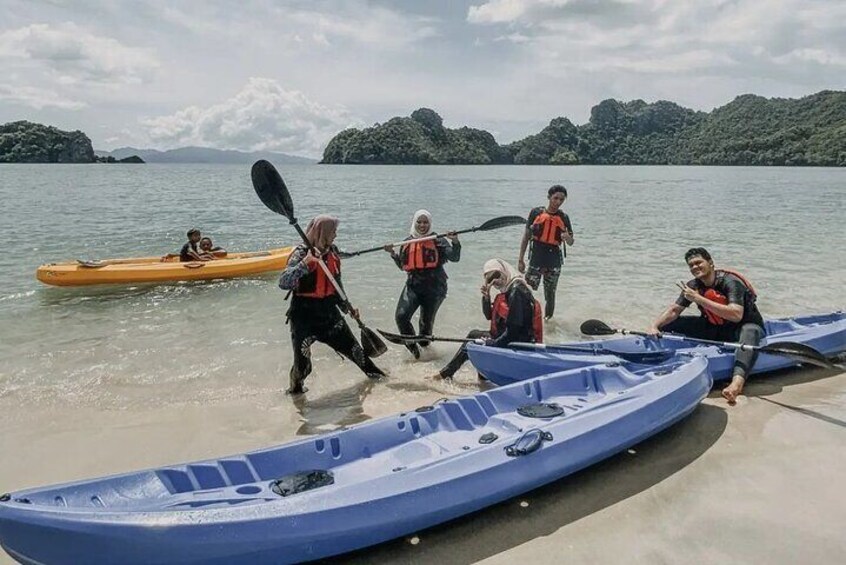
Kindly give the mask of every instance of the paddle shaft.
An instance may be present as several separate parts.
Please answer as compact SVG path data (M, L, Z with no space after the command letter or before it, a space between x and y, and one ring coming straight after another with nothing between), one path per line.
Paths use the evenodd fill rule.
M656 337L664 338L676 341L691 341L728 348L733 348L745 351L760 351L767 352L764 346L758 346L746 344L727 342L723 342L698 338L694 338L676 334L668 333L661 333ZM621 329L618 332L624 335L633 335L650 338L654 336L645 332L631 330Z
M353 252L345 252L345 256L348 258L357 256L363 254L369 253L382 250L388 245L396 247L408 244L432 240L446 236L443 234L434 234L427 236L384 245ZM449 232L451 234L459 234L477 231L478 228L474 227L474 228Z
M351 311L353 309L347 297L321 257L317 255L314 247L308 239L306 235L302 230L297 221L296 218L291 218L289 222L293 225L305 244L306 244L309 250L317 259L320 266L342 300ZM357 318L356 320L359 325L363 324Z

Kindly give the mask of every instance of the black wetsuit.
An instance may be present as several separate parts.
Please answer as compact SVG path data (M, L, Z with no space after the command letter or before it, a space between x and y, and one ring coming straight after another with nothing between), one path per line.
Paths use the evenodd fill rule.
M199 255L201 252L198 247L198 243L194 243L189 241L184 244L180 251L180 262L188 262L197 261L198 259L190 255L189 250Z
M711 288L727 298L729 304L738 304L743 306L743 317L739 323L724 321L721 325L711 324L700 307L701 316L682 316L660 328L664 332L681 334L689 337L726 342L736 342L751 345L758 345L765 335L763 318L757 308L755 295L734 275L717 270L715 282ZM735 355L734 375L746 377L757 359L757 351L745 351L738 349ZM687 282L687 286L702 294L708 289L700 280L694 279ZM691 305L682 292L676 301L677 305L686 308Z
M558 245L547 244L534 239L536 227L534 223L538 216L545 211L545 207L537 207L530 211L527 221L527 229L530 237L529 258L529 263L525 277L526 281L536 291L542 278L543 282L545 306L545 315L548 319L553 315L555 307L556 291L563 261L566 256L566 244L562 242ZM559 209L554 215L560 217L569 233L573 233L572 225L568 215Z
M377 378L385 375L365 354L340 312L346 312L346 305L336 293L322 298L299 296L296 291L312 287L317 276L315 271L310 271L303 260L307 252L306 246L300 245L292 252L285 270L280 276L279 287L284 290L294 290L287 316L291 329L291 335L294 357L294 362L290 372L290 385L289 392L295 393L304 392L303 382L312 370L310 346L316 341L323 342L342 355L355 363L368 377ZM335 278L343 289L340 275ZM333 245L329 251L337 253L337 248Z
M420 308L419 327L418 335L431 335L437 311L447 295L447 275L443 265L448 261L456 262L460 261L461 245L459 241L449 243L443 236L434 240L438 253L437 265L432 268L407 271L407 280L399 299L395 313L396 324L401 334L411 335L415 333L411 320L415 312ZM403 246L398 254L391 254L398 267L402 269L407 259L407 246ZM415 356L419 356L419 350L414 343L406 346ZM426 347L429 342L420 342L421 346ZM406 240L413 239L410 235Z
M493 340L488 342L488 346L505 347L514 342L534 342L534 316L535 300L529 288L518 281L507 290L508 314L506 320L499 320ZM454 356L449 362L439 373L442 378L451 378L468 359L466 344L462 344ZM491 320L492 306L489 296L482 296L482 309L486 319ZM491 337L491 332L484 330L472 330L468 333L467 338L474 339L487 338Z

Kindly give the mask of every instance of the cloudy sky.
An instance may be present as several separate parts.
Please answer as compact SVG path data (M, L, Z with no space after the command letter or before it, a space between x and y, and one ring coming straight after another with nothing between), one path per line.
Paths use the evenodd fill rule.
M490 130L502 144L536 132L558 115L580 124L587 121L591 106L606 98L674 101L706 112L745 92L771 97L799 97L825 89L846 89L846 0L252 0L232 1L0 0L0 123L24 119L86 132L99 150L129 145L165 149L189 145L246 150L269 150L318 157L327 141L344 127L371 125L425 106L437 110L450 128L465 125Z

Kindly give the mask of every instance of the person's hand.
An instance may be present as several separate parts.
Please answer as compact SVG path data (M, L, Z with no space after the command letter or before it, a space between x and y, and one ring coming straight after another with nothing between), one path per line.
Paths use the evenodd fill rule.
M349 313L352 318L360 321L360 313L358 309L351 306L349 308Z
M682 293L685 299L693 303L699 304L702 297L696 290L688 286L683 282L679 281L676 285L678 286Z
M303 261L310 269L313 267L317 268L319 261L319 257L311 250L309 250L304 257Z
M384 251L385 251L393 255L394 251L394 247L392 244L388 244L383 247Z
M522 257L518 259L518 271L521 273L525 273L526 269L526 267L524 259Z
M446 239L447 238L452 242L457 242L458 240L458 236L456 232L452 231L445 234Z
M490 290L490 286L486 283L483 283L480 288L482 296L489 297Z
M646 331L647 334L653 337L661 337L661 333L658 327L654 325L651 325Z

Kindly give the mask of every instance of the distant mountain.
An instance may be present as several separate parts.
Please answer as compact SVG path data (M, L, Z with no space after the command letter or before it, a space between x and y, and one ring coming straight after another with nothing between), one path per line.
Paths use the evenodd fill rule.
M639 100L624 102L608 99L593 107L588 124L577 126L565 117L554 118L541 132L501 147L487 131L468 128L450 129L443 127L441 117L431 109L421 108L408 117L397 117L369 128L341 130L327 145L321 162L330 164L520 164L565 165L587 164L680 165L846 166L846 91L823 91L800 99L770 99L748 94L710 112L698 112L667 101L649 103Z
M250 164L260 159L265 159L276 164L314 164L316 160L279 153L265 152L246 152L199 147L187 147L163 151L152 149L138 149L130 147L123 147L110 151L94 150L98 156L120 159L134 155L138 156L148 163L208 163L231 164Z

